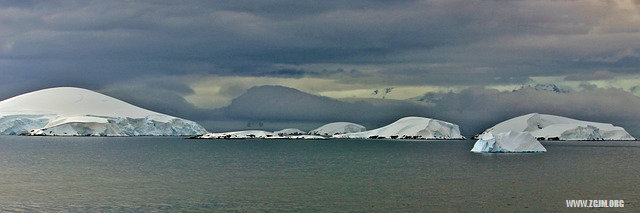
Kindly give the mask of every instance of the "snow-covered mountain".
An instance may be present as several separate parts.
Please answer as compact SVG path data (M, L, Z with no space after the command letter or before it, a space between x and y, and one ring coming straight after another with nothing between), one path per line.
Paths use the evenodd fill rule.
M519 152L546 152L546 150L530 133L526 132L516 132L511 131L507 132L494 134L490 133L482 134L482 138L477 141L471 151L471 152L484 153Z
M279 135L272 132L265 131L261 130L243 130L241 131L237 131L217 133L208 133L200 136L192 137L195 139L251 139L255 138L260 139L326 139L325 137L314 135Z
M391 124L380 128L362 132L333 135L332 138L358 138L381 139L465 139L460 133L458 125L434 119L419 117L405 117Z
M536 138L543 140L636 140L624 128L612 125L613 124L583 121L559 116L535 113L531 113L504 121L486 130L479 135L491 132L495 134L498 133L503 133L511 131L520 132L528 132Z
M58 87L35 91L4 100L0 102L0 134L17 135L15 134L38 135L79 136L161 136L194 135L205 134L206 130L195 122L147 110L99 93L85 89L70 87Z
M322 126L309 132L310 135L320 135L329 136L337 134L353 133L365 131L367 129L363 126L358 124L347 122L332 122L334 123L329 123Z

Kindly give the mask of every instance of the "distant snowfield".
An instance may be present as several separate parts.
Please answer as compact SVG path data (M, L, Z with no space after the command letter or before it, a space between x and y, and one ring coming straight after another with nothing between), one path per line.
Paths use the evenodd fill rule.
M206 130L195 122L147 110L108 96L89 90L71 87L59 87L36 91L17 96L0 102L0 134L11 135L23 134L30 135L76 136L173 136L206 134Z
M504 121L486 130L478 136L481 136L487 133L505 133L510 131L519 132L525 132L529 133L536 138L542 140L637 140L627 132L624 128L616 126L612 124L583 121L559 116L535 113L531 113Z
M256 139L315 139L313 140L322 139L328 139L322 136L312 135L306 135L296 134L299 132L294 132L291 134L285 134L282 132L291 132L290 129L286 129L283 131L275 131L283 134L278 134L274 132L265 131L261 130L249 130L237 131L218 133L208 133L200 136L192 137L198 139Z
M317 135L330 136L338 134L353 133L365 131L366 129L365 127L359 124L352 123L348 122L332 122L334 123L329 123L322 126L316 129L309 131L310 136L311 135Z
M400 119L397 121L383 127L367 131L333 135L332 138L349 138L372 139L440 139L444 140L449 139L465 139L460 133L458 125L443 121L421 117L406 117Z
M216 133L209 133L193 138L202 139L246 139L250 138L269 139L326 139L330 138L337 139L439 139L443 140L452 139L465 139L460 133L458 125L438 120L420 117L405 117L391 124L374 130L364 131L365 127L361 125L347 122L341 122L329 123L311 131L306 135L300 135L297 129L287 129L275 132L271 132L260 130L250 130ZM285 134L288 132L294 134Z
M216 133L208 133L204 135L192 137L196 139L251 139L255 138L260 139L309 139L313 140L324 139L330 139L327 137L337 134L365 131L365 127L358 124L346 122L335 122L326 124L316 129L309 131L308 133L298 129L290 128L272 132L260 130L246 130L226 132Z

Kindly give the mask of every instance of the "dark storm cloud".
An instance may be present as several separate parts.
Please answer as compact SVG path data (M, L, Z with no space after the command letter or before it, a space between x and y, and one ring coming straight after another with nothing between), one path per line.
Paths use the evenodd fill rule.
M5 1L0 1L0 6L5 7L27 7L32 6L34 5L34 1L28 0L3 0Z
M293 78L310 77L329 78L335 76L349 78L350 81L353 78L361 78L367 76L372 76L355 69L347 70L340 68L335 69L311 70L291 68L284 68L282 69L278 69L266 71L260 71L256 72L251 76L268 77L276 77Z
M616 7L602 7L579 2L506 1L337 1L2 1L0 15L0 68L9 76L0 79L0 83L28 79L39 85L47 85L53 83L74 85L83 84L99 87L128 78L150 75L201 74L255 76L289 76L312 75L324 69L310 71L284 70L279 65L334 64L379 66L384 78L409 75L428 76L422 83L465 84L493 83L496 77L521 80L533 75L549 74L556 75L596 71L579 66L597 57L605 60L616 59L618 52L639 40L635 37L615 38L621 35L587 34ZM622 63L607 69L611 72L629 71L634 63ZM608 45L607 51L594 47L587 51L577 47L584 43ZM555 39L565 40L561 45L544 46ZM612 31L638 32L629 29L606 29ZM446 63L451 69L432 66ZM399 81L396 83L421 83ZM483 68L489 71L479 72Z
M605 70L600 70L590 74L584 73L586 74L572 74L565 77L565 80L572 81L582 81L599 80L603 80L612 79L615 75L615 74Z
M212 4L224 9L229 10L257 14L268 17L283 18L287 18L303 16L311 16L320 14L329 11L334 11L340 9L383 9L390 6L399 5L411 2L418 2L415 0L403 0L390 2L385 0L366 0L368 1L338 0L326 1L320 2L312 0L272 0L262 1L240 0L228 0L226 1L218 1Z

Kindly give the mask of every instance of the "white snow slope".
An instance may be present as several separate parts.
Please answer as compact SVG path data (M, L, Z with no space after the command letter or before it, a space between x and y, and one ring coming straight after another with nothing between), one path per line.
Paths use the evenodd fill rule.
M458 125L434 119L419 117L405 117L391 124L380 128L362 132L333 135L332 138L359 138L382 139L465 139L460 133Z
M16 135L16 134L39 135L75 136L163 136L196 135L203 134L207 131L195 122L170 116L147 110L90 90L70 87L57 87L28 93L4 100L0 102L0 134Z
M322 126L309 132L310 135L322 135L329 136L337 134L353 133L365 131L367 129L363 126L358 124L347 122L332 122L334 123L329 123Z
M530 133L526 132L520 132L508 131L510 132L498 133L497 134L487 133L482 135L482 138L477 141L471 151L471 152L482 153L490 153L513 152L546 152L546 150Z
M582 121L559 116L535 113L531 113L504 121L484 131L482 134L490 132L494 133L502 133L510 131L521 132L528 132L536 138L564 140L636 140L624 128L612 125L613 124Z
M262 139L325 139L327 138L315 135L279 135L272 132L265 131L261 130L245 130L241 131L237 131L218 133L208 133L194 138L199 139L251 139L255 138Z

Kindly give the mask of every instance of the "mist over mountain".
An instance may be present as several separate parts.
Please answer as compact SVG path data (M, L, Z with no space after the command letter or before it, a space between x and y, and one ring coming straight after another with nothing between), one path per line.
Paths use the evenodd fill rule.
M406 116L417 116L433 118L458 124L464 136L472 136L495 124L510 118L534 112L550 114L584 120L611 123L624 127L633 135L640 135L639 127L640 113L636 109L640 108L640 99L629 92L618 89L609 89L597 88L581 91L566 91L560 92L532 87L525 87L512 91L502 91L484 88L469 88L457 93L452 92L426 94L436 99L430 99L428 105L414 100L401 101L397 100L384 100L378 99L374 101L363 99L352 102L305 93L295 89L279 86L260 86L251 88L244 94L233 100L230 105L219 110L227 120L259 121L266 122L315 123L346 121L363 124L369 129L379 127Z

